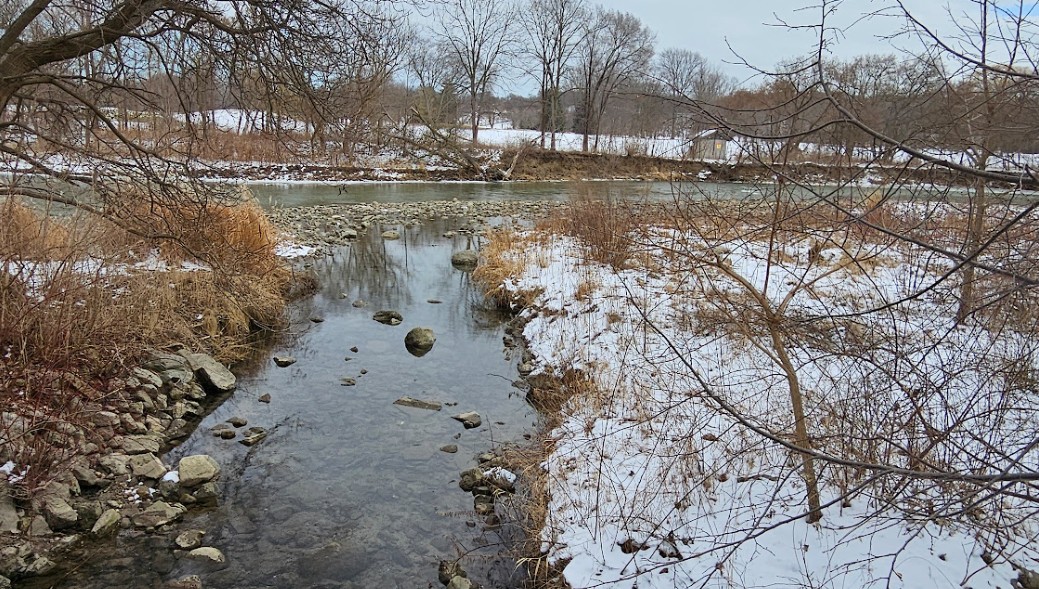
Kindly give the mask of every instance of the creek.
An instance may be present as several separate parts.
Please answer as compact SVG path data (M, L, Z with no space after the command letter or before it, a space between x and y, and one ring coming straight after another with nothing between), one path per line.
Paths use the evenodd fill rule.
M241 367L238 391L214 408L187 440L163 458L172 465L183 455L209 453L222 465L219 507L193 510L168 534L147 535L130 531L87 555L82 566L54 587L150 587L191 574L201 574L206 589L280 587L437 587L437 563L480 547L464 561L471 577L486 587L515 587L521 581L514 562L500 556L504 532L473 513L473 496L458 489L458 473L476 465L475 456L506 443L520 443L536 429L538 416L512 382L518 379L516 354L502 345L506 317L487 302L469 274L451 267L451 252L476 246L471 236L442 237L445 231L459 229L457 221L439 220L400 230L401 240L383 241L376 226L351 245L312 262L321 291L295 306L291 334L250 366ZM186 529L206 530L203 545L216 547L228 557L221 570L203 569L172 551L172 537ZM269 430L268 438L251 447L213 436L210 429L234 417ZM438 340L424 357L412 356L403 345L406 332L418 326L433 328ZM441 412L410 408L392 403L403 395L447 403ZM399 311L404 322L394 327L373 321L373 312L385 309ZM479 412L484 425L468 430L450 416L467 411ZM297 361L284 369L271 362L271 355L292 355ZM458 446L455 454L440 450L447 445ZM353 379L356 384L344 387L343 378ZM269 393L270 403L258 400Z

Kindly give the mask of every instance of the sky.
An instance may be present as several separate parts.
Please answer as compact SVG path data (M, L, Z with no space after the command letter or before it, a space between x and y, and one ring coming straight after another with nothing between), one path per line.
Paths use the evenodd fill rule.
M753 70L737 63L742 59L761 69L771 69L779 63L807 53L814 48L818 33L809 29L792 30L778 24L807 25L819 23L821 0L588 0L609 9L630 12L657 34L657 51L669 48L683 48L698 52L741 82L754 83ZM869 53L891 54L903 49L920 47L907 39L895 40L880 38L900 29L904 21L890 16L895 0L847 0L831 2L836 8L829 21L844 32L830 44L833 55L842 59ZM953 26L949 14L961 15L976 12L971 0L902 0L916 17L941 32L951 33ZM888 16L873 14L887 9Z

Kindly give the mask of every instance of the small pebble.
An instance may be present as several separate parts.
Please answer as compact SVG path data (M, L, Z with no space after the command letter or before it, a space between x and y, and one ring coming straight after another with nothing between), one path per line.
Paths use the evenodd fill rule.
M258 397L258 401L262 403L270 403L271 401L271 395L266 393Z

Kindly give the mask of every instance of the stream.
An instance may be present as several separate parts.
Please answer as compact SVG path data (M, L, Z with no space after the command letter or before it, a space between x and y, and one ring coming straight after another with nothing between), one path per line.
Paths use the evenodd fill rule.
M473 513L473 496L458 489L458 473L476 465L475 456L505 443L521 443L536 428L538 417L512 382L517 379L517 360L502 345L506 317L487 303L469 275L450 266L451 252L475 246L472 236L442 237L445 231L458 229L457 222L439 220L400 230L401 240L385 241L376 227L352 245L312 263L322 289L297 305L291 334L253 366L239 371L239 389L207 415L187 441L163 457L171 465L183 455L210 453L222 466L220 506L207 510L192 509L170 534L146 535L126 530L58 586L65 587L151 587L191 574L200 574L206 589L281 587L359 588L438 586L437 563L485 545L463 561L471 578L485 587L516 587L521 581L515 562L501 556L503 532ZM222 570L203 569L172 551L172 537L188 528L206 530L203 545L217 547L228 561ZM210 429L233 417L270 431L268 438L251 447L213 436ZM417 325L434 329L438 341L427 355L416 358L405 349L404 334ZM448 403L440 412L393 405L402 395ZM372 320L373 312L384 309L399 311L405 320L393 327ZM479 412L484 425L468 430L450 416L467 411ZM297 363L281 369L270 360L271 355L293 355ZM457 454L440 450L445 445L457 445ZM354 386L343 386L343 378L355 379ZM270 403L258 400L269 393Z

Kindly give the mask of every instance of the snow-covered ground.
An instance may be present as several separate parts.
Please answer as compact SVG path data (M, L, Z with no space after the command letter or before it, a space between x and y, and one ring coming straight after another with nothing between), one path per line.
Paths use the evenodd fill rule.
M954 294L944 286L875 314L858 313L899 300L941 276L948 264L907 247L878 248L864 243L844 251L832 245L809 257L805 241L770 254L764 244L733 240L723 247L683 232L654 230L641 237L629 269L619 270L593 262L582 243L563 235L527 234L511 255L526 269L505 284L512 291L538 292L523 333L543 372L560 374L574 367L593 379L598 392L568 401L561 424L550 434L555 443L545 462L550 500L542 541L550 562L561 565L571 587L836 587L1010 587L1020 566L1039 570L1035 488L1009 484L990 496L985 486L939 483L862 468L839 468L817 460L824 516L816 525L805 522L806 492L798 456L754 432L757 427L789 439L792 423L789 388L767 328L756 318L754 290L776 307L789 295L785 316L801 321L802 330L785 341L805 396L811 434L819 451L865 462L881 461L899 468L975 473L1039 469L1039 451L1034 446L1039 400L1032 385L1019 383L1005 370L1012 365L1033 376L1039 365L1036 341L1008 329L995 334L980 326L954 326Z

